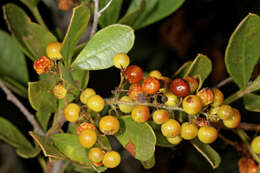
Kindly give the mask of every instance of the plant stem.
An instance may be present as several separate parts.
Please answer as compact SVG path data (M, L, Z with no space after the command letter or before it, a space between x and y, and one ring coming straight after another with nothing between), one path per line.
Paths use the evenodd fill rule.
M219 88L227 84L228 83L232 82L233 81L232 77L228 77L230 78L227 78L223 80L215 86L213 87L218 88Z
M240 123L239 128L249 131L253 131L260 132L260 125L258 124L243 123Z
M246 94L245 91L245 89L242 89L238 91L237 92L230 96L226 99L224 100L223 104L229 104L237 100L242 97Z
M23 113L26 118L30 123L33 127L36 132L42 135L44 135L44 133L40 126L34 117L35 116L31 114L25 107L14 95L4 84L0 79L0 87L5 93L7 97L7 100L13 102L15 106L19 108L22 113Z

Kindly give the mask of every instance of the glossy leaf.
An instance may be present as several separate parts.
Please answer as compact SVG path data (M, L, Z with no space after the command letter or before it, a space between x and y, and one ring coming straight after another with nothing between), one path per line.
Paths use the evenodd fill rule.
M87 26L89 21L90 16L90 12L87 6L81 5L73 9L73 12L69 27L68 28L67 32L63 41L62 46L61 52L63 56L63 60L65 64L66 68L70 66L72 57L74 52L74 48L75 48L80 38Z
M136 158L136 159L144 161L149 160L153 155L155 150L156 138L156 137L152 129L149 125L148 123L136 123L136 122L132 120L131 116L123 116L120 120L120 131L115 135L118 140L126 150L128 150L130 154Z
M17 47L16 43L9 34L1 30L0 31L0 45L1 49L0 54L0 62L1 60L0 67L0 75L8 76L17 81L23 84L27 84L28 80L29 82L29 77L25 58L23 54L19 48Z
M213 168L217 168L220 164L221 163L221 159L219 155L210 145L202 143L197 139L194 139L191 143L195 148L195 149L201 153L204 158L208 161Z
M260 112L260 96L258 95L252 94L248 94L244 96L244 104L246 109L250 111L256 112Z
M115 24L117 25L111 25L101 30L94 35L94 36L87 44L81 52L73 63L73 67L85 70L94 70L105 69L113 66L113 58L116 54L121 53L126 53L132 48L134 41L134 33L132 29L130 27L123 25Z
M260 17L254 14L249 14L238 26L231 36L225 53L225 62L227 70L230 75L235 82L240 88L244 88L248 85L248 81L249 81L255 65L259 59L260 55L260 48L259 50L260 42Z
M47 131L48 124L51 117L51 113L49 112L45 112L39 111L37 112L36 113L36 117L39 123L44 131Z
M65 160L66 158L56 147L53 142L51 138L47 136L43 136L38 134L34 132L29 132L29 133L38 144L42 150L43 152L46 157L49 157L60 160Z
M48 44L52 42L57 41L55 37L43 27L35 23L33 23L23 10L21 8L14 4L9 3L3 7L5 19L8 25L9 29L23 48L29 57L33 60L45 55L45 50Z
M119 17L123 1L124 0L113 0L111 4L109 6L102 14L99 19L99 24L102 28L112 24L115 24L117 21ZM102 0L100 1L99 2L99 8L100 10L104 8L105 6L110 0Z

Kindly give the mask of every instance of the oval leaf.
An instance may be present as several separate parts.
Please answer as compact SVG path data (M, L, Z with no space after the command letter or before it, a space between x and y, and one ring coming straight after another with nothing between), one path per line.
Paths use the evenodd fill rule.
M239 25L231 36L225 53L225 62L227 70L230 75L235 82L240 88L244 88L248 85L248 81L250 80L254 67L258 60L260 56L260 48L259 50L260 42L260 17L254 14L249 14Z
M130 154L136 158L136 159L144 161L148 160L153 156L155 149L156 137L152 129L149 125L148 123L136 123L136 122L132 120L131 116L125 116L121 118L120 119L120 131L115 135L119 142L124 146L126 150L128 150Z
M256 112L260 112L260 96L258 95L252 94L248 94L244 96L244 100L245 108L250 111Z
M126 53L132 48L134 41L134 33L132 29L130 27L123 25L115 24L117 25L111 25L103 29L96 33L92 39L91 39L80 53L72 65L73 67L82 69L87 70L94 70L105 69L113 66L113 58L116 54L121 53Z

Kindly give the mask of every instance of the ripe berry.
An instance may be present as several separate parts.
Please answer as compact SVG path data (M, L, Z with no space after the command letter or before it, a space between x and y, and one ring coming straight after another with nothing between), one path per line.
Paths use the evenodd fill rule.
M258 165L254 163L255 164L250 164L247 169L247 173L257 173L258 169Z
M99 148L95 147L91 149L88 153L88 157L90 161L98 163L103 161L104 156L104 152Z
M132 84L129 89L128 91L128 95L131 99L136 100L137 100L138 96L138 95L143 94L142 88L140 84L138 83L134 83L136 84Z
M150 75L148 76L153 77L157 79L162 79L163 76L162 75L160 72L161 71L155 70L152 71L148 74Z
M224 98L224 96L222 92L218 89L217 88L213 88L212 90L214 94L214 100L212 104L210 104L214 107L220 106L223 102Z
M162 134L168 138L173 138L179 135L181 131L181 127L179 123L179 122L174 119L169 119L168 121L162 124L161 129Z
M43 56L44 57L38 58L38 59L34 61L34 66L33 64L34 69L37 73L37 74L41 75L40 74L46 73L50 71L51 71L51 70L54 65L53 61L47 57Z
M113 135L118 132L119 128L120 128L120 124L118 119L116 117L109 115L102 117L99 123L99 128L101 132L107 135Z
M89 123L85 122L84 122L82 123L81 123L77 129L77 134L79 135L83 130L88 129L95 131L95 129L96 129L94 124Z
M58 59L56 60L62 59L62 56L60 51L61 51L62 44L58 42L53 42L49 44L48 45L46 49L46 55L51 59Z
M212 90L209 88L204 88L198 92L197 95L201 99L203 106L206 106L212 103L213 103L214 99L214 95Z
M165 110L161 109L160 110L156 110L153 114L153 121L157 124L162 124L169 120L169 112Z
M104 104L104 100L101 96L97 95L93 95L89 97L87 101L87 105L88 107L89 108L94 111L97 112L101 112L103 110L105 102Z
M232 117L226 120L223 120L224 125L229 128L237 128L239 125L241 120L241 116L239 111L237 109L233 108L233 115L231 116Z
M182 140L183 139L179 136L177 136L173 138L167 138L168 142L175 145L179 144Z
M53 92L56 98L61 99L62 99L66 96L67 92L67 91L63 84L59 84L57 85L53 88Z
M131 65L127 67L124 73L130 84L139 83L143 78L143 72L142 70L139 66L135 65Z
M180 78L177 78L173 80L170 85L170 89L174 95L175 94L178 97L183 97L187 96L190 92L189 84L184 80Z
M203 126L205 127L201 127L198 132L198 137L200 141L206 144L209 144L213 142L217 139L218 135L218 134L217 130L213 127L209 126Z
M79 141L81 145L85 148L90 148L95 144L97 140L97 136L95 131L89 129L85 129L87 130L83 130L80 134L79 137Z
M130 61L130 60L127 54L123 53L118 53L120 54L115 55L113 59L114 66L119 69L124 68L125 68L129 65Z
M78 120L80 111L80 106L74 103L71 103L67 105L64 110L64 115L67 121L72 122L76 122Z
M198 81L194 78L190 76L185 76L184 79L185 80L188 82L190 88L190 92L192 93L195 92L198 87Z
M171 106L177 106L179 104L179 100L178 97L171 92L166 92L165 95L167 97L167 101L165 103L166 105Z
M154 94L158 92L160 88L160 83L156 78L148 76L147 79L146 77L142 85L142 89L145 94Z
M239 172L242 173L257 173L258 166L253 159L245 157L243 157L239 160L238 164L239 168Z
M198 127L197 129L196 125L186 122L182 124L181 129L181 137L186 140L190 140L195 138L197 136L198 132Z
M190 96L185 97L185 99L184 99L182 104L183 108L184 109L186 113L194 115L195 114L196 114L201 111L202 107L202 103L200 98L198 96L192 95L188 95Z
M225 120L230 119L233 115L234 114L233 111L232 107L228 105L223 105L221 106L220 106L217 113L220 119Z
M131 114L133 120L139 123L143 123L147 121L148 120L150 116L150 112L148 107L143 105L138 105L134 107Z
M96 94L95 90L91 88L88 88L86 89L82 92L80 96L80 100L83 104L87 104L88 99L92 96L95 95L96 95Z
M102 161L105 167L110 168L114 168L118 166L120 164L121 158L119 153L115 151L110 151L106 153L105 153L103 161Z
M256 136L258 137L255 137L251 143L251 148L253 151L254 152L257 154L260 154L260 136Z
M127 104L125 104L121 103L123 104L118 104L120 110L124 113L128 113L132 112L132 111L134 107L134 106ZM120 98L120 101L131 102L132 102L132 99L128 96L124 96Z

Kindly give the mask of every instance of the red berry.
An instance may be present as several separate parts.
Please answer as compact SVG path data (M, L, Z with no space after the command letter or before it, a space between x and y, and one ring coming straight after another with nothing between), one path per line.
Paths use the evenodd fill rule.
M137 100L139 94L143 94L143 91L141 85L138 83L134 83L136 84L132 84L129 89L128 91L128 95L131 99L136 100Z
M141 68L139 66L135 65L131 65L127 67L124 73L125 73L125 75L130 84L139 83L143 78L143 72Z
M156 78L148 76L144 81L142 85L142 89L145 94L154 94L158 92L160 88L160 83Z
M188 83L184 80L180 78L177 78L173 80L170 85L170 89L174 95L176 95L178 97L184 97L188 95L190 91L190 88Z
M44 57L38 58L38 59L34 61L34 65L33 66L35 70L38 73L36 74L41 74L46 73L50 71L51 71L51 70L54 65L53 61L47 57L43 56Z

